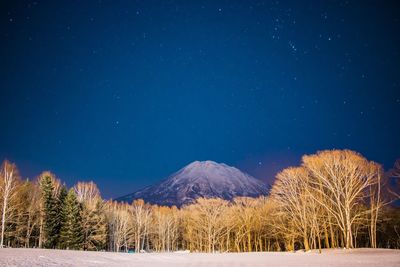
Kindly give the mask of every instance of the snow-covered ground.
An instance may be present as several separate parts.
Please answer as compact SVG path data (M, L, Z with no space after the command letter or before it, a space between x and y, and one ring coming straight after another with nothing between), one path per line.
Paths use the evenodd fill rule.
M150 267L162 267L167 266L180 267L184 266L199 267L207 267L222 266L226 267L289 266L358 266L366 267L373 266L382 266L386 267L395 266L400 266L400 250L370 249L336 250L325 250L320 254L316 252L310 252L306 253L302 252L293 253L289 252L242 253L204 254L206 253L159 253L135 254L104 252L92 252L34 249L23 249L5 248L0 250L0 266L68 266L127 266Z

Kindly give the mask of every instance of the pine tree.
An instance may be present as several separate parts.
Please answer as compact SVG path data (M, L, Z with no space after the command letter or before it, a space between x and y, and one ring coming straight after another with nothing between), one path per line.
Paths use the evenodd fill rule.
M79 202L77 200L74 190L70 189L65 199L64 206L62 213L63 219L62 225L60 233L60 248L73 249L77 250L82 248L83 243L83 239L82 220L80 215L81 209Z
M57 200L60 211L64 210L63 209L64 203L68 193L67 189L65 185L65 184L61 187Z
M54 189L53 180L51 176L46 174L46 175L42 176L40 182L42 194L43 208L43 231L45 240L44 245L45 248L54 248L56 247L59 235L60 222L59 217L60 213L59 206L57 200L54 196Z
M60 235L61 230L63 222L64 222L64 212L63 212L67 195L68 193L65 184L60 188L60 191L56 200L56 203L58 212L57 219L57 223L56 228L58 233L57 244L57 248L62 248L61 240Z

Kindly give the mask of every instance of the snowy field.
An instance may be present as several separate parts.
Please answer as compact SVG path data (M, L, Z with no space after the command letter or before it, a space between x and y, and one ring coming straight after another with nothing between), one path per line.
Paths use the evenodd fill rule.
M356 249L348 251L342 250L324 250L322 254L315 252L295 252L297 253L285 252L245 253L211 254L197 253L161 253L135 254L104 252L92 252L53 250L35 249L20 249L6 248L0 250L0 266L80 266L127 266L150 267L161 267L168 266L179 267L183 266L194 267L207 267L222 266L226 267L289 266L358 266L366 267L371 266L382 266L386 267L395 266L400 266L400 250L370 249Z

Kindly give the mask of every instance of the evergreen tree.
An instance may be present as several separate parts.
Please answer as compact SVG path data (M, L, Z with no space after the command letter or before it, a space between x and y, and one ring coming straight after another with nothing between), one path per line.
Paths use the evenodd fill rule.
M64 210L63 209L64 203L68 193L67 189L65 185L65 184L61 187L57 200L60 211Z
M50 175L46 174L41 177L40 185L42 194L43 208L43 227L44 241L45 239L44 246L46 248L55 248L57 244L59 235L60 223L60 209L59 204L54 194L54 189L53 180Z
M57 248L62 248L62 246L60 238L60 234L63 222L64 222L64 212L63 212L65 204L65 201L68 193L65 184L60 188L60 190L59 194L56 200L57 210L58 210L57 217L57 223L56 228L58 233L57 244Z
M77 199L74 190L70 189L65 199L64 206L62 213L63 219L62 225L60 233L60 248L73 249L77 250L82 248L83 242L83 238L82 221L80 213L81 209L80 204Z

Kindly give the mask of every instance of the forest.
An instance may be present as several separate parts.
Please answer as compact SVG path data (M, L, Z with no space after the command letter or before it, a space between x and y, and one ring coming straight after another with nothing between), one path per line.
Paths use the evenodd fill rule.
M380 164L368 160L359 153L349 150L324 150L311 155L303 156L300 166L286 168L277 174L269 195L257 198L238 197L231 201L200 198L195 203L181 207L171 207L152 205L138 199L129 204L102 199L99 189L94 182L78 182L70 189L52 173L47 170L34 179L22 179L15 164L8 161L3 162L0 175L1 247L15 247L128 252L159 252L183 250L194 252L249 252L272 251L319 250L326 248L344 248L348 249L362 247L400 249L400 208L394 204L399 199L400 161L396 162L390 171L385 172Z

